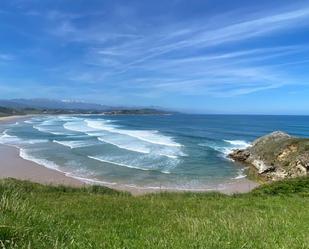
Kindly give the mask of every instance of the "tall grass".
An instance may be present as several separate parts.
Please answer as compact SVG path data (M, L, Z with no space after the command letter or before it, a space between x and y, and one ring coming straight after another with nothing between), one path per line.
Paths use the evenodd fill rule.
M134 197L127 193L118 192L104 187L74 188L45 186L11 179L0 182L0 248L97 248L211 248L216 249L235 248L270 249L283 248L308 248L309 242L308 236L309 212L309 182L308 178L285 181L261 187L248 194L242 194L231 196L215 193L165 193Z

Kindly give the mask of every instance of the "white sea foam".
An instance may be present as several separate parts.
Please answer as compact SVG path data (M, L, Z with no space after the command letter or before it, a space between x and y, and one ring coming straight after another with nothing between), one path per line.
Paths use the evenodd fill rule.
M150 143L144 140L138 139L135 137L124 134L117 132L111 132L108 130L113 130L117 128L113 127L113 128L108 124L112 122L107 120L103 122L108 125L106 129L99 129L101 122L100 120L99 123L92 123L97 121L79 121L68 122L63 125L65 129L74 131L81 132L90 136L96 137L99 141L113 145L119 148L138 153L149 154L153 153L158 155L167 157L175 159L179 156L186 156L181 150L178 146L173 146L163 145L160 143ZM162 137L160 134L156 134L157 136ZM149 131L141 131L146 133ZM89 122L92 124L89 126ZM120 131L126 131L125 129ZM133 130L129 132L134 132ZM152 130L148 132L153 132Z
M223 142L212 142L202 143L198 144L199 146L208 147L213 149L225 155L226 156L231 153L234 149L243 149L249 147L251 144L245 141L241 140L223 140L224 144L221 143Z
M82 169L77 169L73 172L68 172L61 170L60 166L53 162L46 159L38 158L29 154L28 150L23 149L19 147L19 156L24 159L33 162L42 166L49 169L55 170L62 173L67 176L70 177L80 180L86 183L99 184L97 183L103 184L107 184L112 185L116 184L116 183L101 181L89 178L81 177L80 174L83 174L83 176L87 175L92 172L86 170L86 171Z
M98 161L107 163L123 167L135 169L139 170L148 171L158 171L162 173L168 174L171 172L167 171L162 171L151 168L136 166L123 163L107 160L101 157L97 157L89 156L87 157Z
M45 143L49 141L46 139L23 139L16 136L10 135L6 132L8 132L8 130L5 130L2 134L4 135L0 136L0 143L4 144L13 145L26 144L30 144Z
M71 116L67 116L61 115L62 116L58 116L57 119L63 121L72 121L80 119L79 118Z
M245 148L250 146L251 144L245 141L241 140L223 140L226 142L238 148Z
M229 152L232 150L230 148L222 146L209 143L200 143L197 145L204 147L208 147L214 150L226 155L230 153Z
M133 142L122 140L118 140L111 137L107 138L106 136L104 137L98 137L97 139L105 143L111 144L121 149L123 149L134 152L145 154L152 154L167 157L173 159L177 159L179 155L180 156L188 156L180 151L181 150L175 149L170 149L162 147L157 147L156 149L150 148L152 147L147 146L147 144Z
M22 139L23 143L33 144L46 143L50 141L46 139L26 139L28 140L23 140Z
M238 172L237 176L231 179L241 179L246 177L247 176L244 172L245 169L240 169Z
M35 126L34 124L33 128L41 132L48 133L56 135L63 135L66 133L60 132L59 132L51 130L46 126Z
M53 142L70 148L72 149L77 148L88 147L92 146L96 144L94 141L81 140L75 141L74 140L70 141L65 141L53 140Z
M149 149L142 146L138 144L127 144L129 143L124 144L115 142L108 139L104 137L98 137L98 140L103 142L106 143L111 144L119 148L135 152L146 154L150 153L150 151Z
M43 117L39 118L33 118L22 121L27 124L38 124L43 122L46 121L46 118L41 118Z
M72 122L67 122L63 124L63 127L68 130L84 133L90 132L93 131L97 131L97 129L93 129L87 126L85 122L83 121L70 121Z
M76 179L88 184L94 184L98 185L97 184L101 185L110 186L118 185L118 183L114 182L108 182L100 180L87 178L79 176L74 175L76 174L67 173L69 174L65 174L68 176Z
M24 123L29 124L34 124L38 122L38 119L37 121L32 119L23 121Z
M37 158L33 156L30 155L26 149L20 148L19 153L20 157L26 160L31 161L38 164L43 166L47 168L53 169L59 171L59 166L53 162L50 161L45 159Z
M177 159L178 157L179 156L166 154L159 153L159 155L168 157L173 159ZM188 155L182 154L182 156L186 156Z
M174 142L172 138L161 134L157 131L153 130L127 130L118 128L109 121L103 120L97 121L89 120L85 120L85 121L89 127L99 130L102 130L114 133L130 136L135 138L149 143L167 146L172 146L179 147L183 146L181 144Z
M0 137L0 143L5 144L10 144L14 143L13 144L21 141L18 137L10 135L6 132L8 132L8 130L5 130Z
M61 119L57 117L58 118L53 117L43 121L42 119L41 122L34 122L32 127L37 130L41 132L47 133L55 135L74 135L69 133L60 125L62 124Z

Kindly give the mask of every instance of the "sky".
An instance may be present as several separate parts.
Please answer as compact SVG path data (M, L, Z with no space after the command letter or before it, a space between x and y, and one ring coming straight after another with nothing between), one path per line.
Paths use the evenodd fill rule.
M155 0L113 0L0 0L0 99L23 98L47 98L65 100L76 100L118 106L157 106L195 113L282 114L309 114L309 1L270 0L249 1L241 0Z

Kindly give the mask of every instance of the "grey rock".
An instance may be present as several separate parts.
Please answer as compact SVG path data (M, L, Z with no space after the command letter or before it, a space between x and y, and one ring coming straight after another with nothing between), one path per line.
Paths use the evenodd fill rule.
M252 145L245 149L238 149L229 154L230 158L236 161L252 165L260 175L269 180L274 181L282 179L309 175L309 139L293 137L286 133L280 131L276 131L261 137L255 140Z

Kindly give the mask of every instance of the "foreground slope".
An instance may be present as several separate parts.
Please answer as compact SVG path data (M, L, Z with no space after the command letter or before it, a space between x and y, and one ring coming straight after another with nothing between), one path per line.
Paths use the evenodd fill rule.
M255 248L308 248L309 198L309 178L303 178L276 183L261 187L248 194L230 196L214 193L167 193L136 197L101 187L93 187L77 189L65 187L53 187L14 180L7 180L1 181L0 188L1 199L0 204L0 239L3 248L157 248Z

